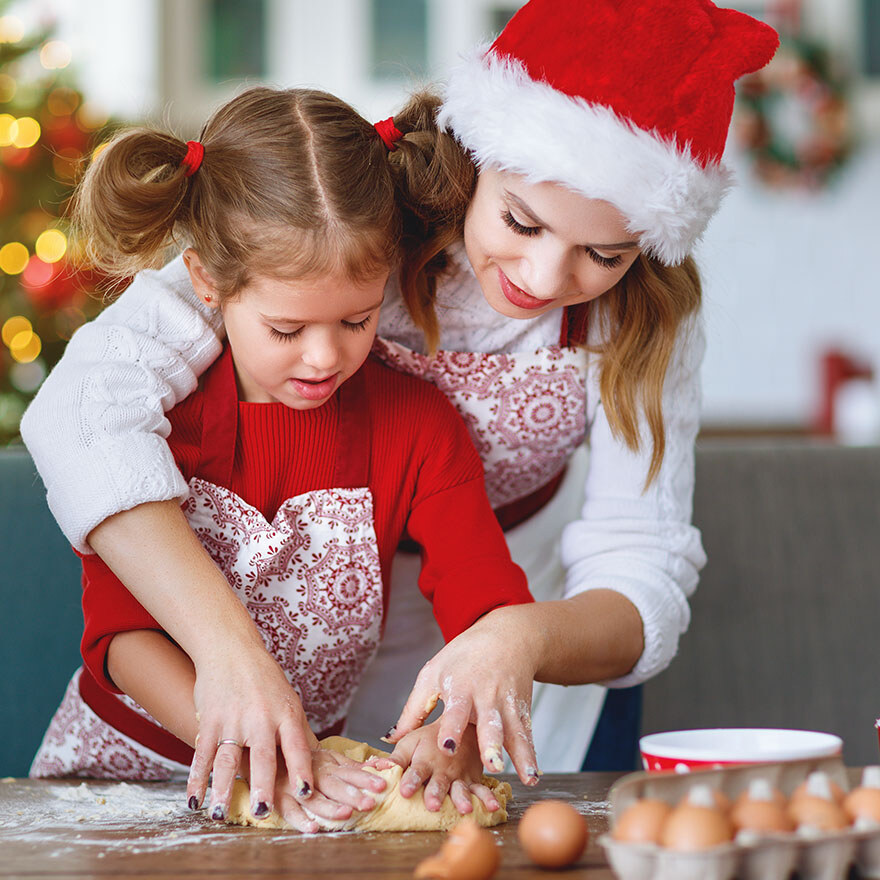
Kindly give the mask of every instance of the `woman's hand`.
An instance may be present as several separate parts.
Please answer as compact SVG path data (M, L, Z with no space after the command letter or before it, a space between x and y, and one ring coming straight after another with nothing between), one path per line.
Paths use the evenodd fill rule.
M502 749L506 749L522 782L530 786L538 783L538 768L531 732L530 714L532 685L542 648L537 647L537 634L531 631L528 610L536 607L532 604L495 609L450 642L422 668L398 722L385 739L396 744L406 735L420 726L439 700L443 701L444 711L437 723L437 747L450 756L457 752L469 724L475 724L481 762L489 772L499 772L503 767Z
M275 802L276 770L284 771L285 785L292 788L300 799L307 800L314 792L313 753L317 741L308 724L300 699L273 658L259 644L247 650L240 646L234 654L225 650L196 666L196 680L193 692L199 727L187 788L188 804L195 809L204 799L209 777L213 768L212 798L208 813L221 819L227 815L234 779L241 770L243 749L248 750L252 808L257 816L270 812ZM282 760L282 767L278 766L277 754Z
M448 793L458 812L465 816L473 811L471 795L476 795L490 812L498 809L499 804L493 793L482 781L482 769L475 728L471 724L466 728L454 755L438 747L437 742L439 721L402 736L390 758L405 769L399 786L402 797L409 798L424 784L425 790L423 797L426 808L434 813L439 810Z
M349 818L354 810L369 811L375 807L376 801L367 792L379 793L388 786L384 779L364 769L364 765L333 751L317 748L312 753L312 761L315 790L313 795L306 801L297 794L296 787L291 785L285 772L280 769L275 790L277 810L289 824L303 832L313 832L319 830L319 826L303 809L304 804L312 815L331 820L344 820ZM386 761L387 766L391 766L391 761Z

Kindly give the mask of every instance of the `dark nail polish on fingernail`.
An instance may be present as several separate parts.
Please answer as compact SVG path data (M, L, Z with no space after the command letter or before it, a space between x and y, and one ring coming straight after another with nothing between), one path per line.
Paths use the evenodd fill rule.
M452 753L454 753L456 749L456 744L454 740L449 738L443 742L443 748L447 750Z
M387 738L391 738L396 732L396 726L392 726L386 733L385 736L386 740Z
M193 795L189 798L188 802L188 806L191 811L195 811L199 808L199 803L197 797Z
M300 787L297 792L298 797L308 797L311 793L311 787L307 781L303 781Z
M211 816L212 820L219 821L223 821L226 817L226 812L225 808L221 805L217 805L213 810Z
M265 815L269 812L269 807L265 802L261 801L256 806L254 810L253 814L256 818L260 818Z

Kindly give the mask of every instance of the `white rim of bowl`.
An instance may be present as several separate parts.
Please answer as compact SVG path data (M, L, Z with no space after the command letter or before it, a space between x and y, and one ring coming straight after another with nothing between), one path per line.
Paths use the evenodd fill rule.
M646 735L639 740L640 751L644 754L660 758L712 762L725 761L766 762L835 756L841 752L843 743L841 738L833 734L823 732L793 729L761 728L711 728L707 729L680 730ZM769 746L765 741L758 750L757 743L737 749L728 745L699 745L697 741L702 734L735 733L771 741ZM676 743L683 736L690 736L694 742ZM771 742L775 736L780 742Z

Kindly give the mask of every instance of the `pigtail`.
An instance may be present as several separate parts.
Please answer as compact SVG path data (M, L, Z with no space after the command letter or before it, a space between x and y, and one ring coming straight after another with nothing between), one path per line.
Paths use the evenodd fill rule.
M476 169L470 157L453 136L437 127L436 114L443 100L428 91L413 95L393 121L405 136L397 141L395 151L389 154L403 215L403 257L400 270L402 296L415 324L424 334L429 352L435 352L439 339L439 330L434 304L438 280L448 268L446 249L462 238L465 215L476 185Z
M72 221L87 261L112 278L121 279L131 277L141 270L160 265L182 214L186 213L189 193L196 178L187 176L187 169L181 164L187 153L187 144L166 133L145 129L135 129L119 134L105 146L92 162L77 190L72 205Z

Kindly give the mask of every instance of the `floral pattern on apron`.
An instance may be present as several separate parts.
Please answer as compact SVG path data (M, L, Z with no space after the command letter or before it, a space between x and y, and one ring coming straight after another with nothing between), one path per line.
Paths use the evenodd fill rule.
M204 385L203 456L182 507L191 526L255 621L267 647L299 693L312 729L322 733L343 720L363 673L378 649L383 619L383 583L373 517L372 495L368 487L370 448L369 412L364 389L358 373L340 388L337 462L333 489L311 491L283 501L271 522L229 488L234 460L238 408L232 360L228 348ZM74 775L122 779L166 779L184 767L125 735L97 715L80 693L78 669L32 765L31 776ZM125 695L115 697L142 717L147 713Z
M430 381L443 391L462 416L484 465L486 489L493 507L497 508L524 497L544 486L561 472L571 454L584 440L586 428L586 387L587 359L582 349L557 345L527 353L501 354L439 351L432 357L412 351L397 343L377 338L373 351L384 361L394 368Z

